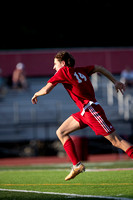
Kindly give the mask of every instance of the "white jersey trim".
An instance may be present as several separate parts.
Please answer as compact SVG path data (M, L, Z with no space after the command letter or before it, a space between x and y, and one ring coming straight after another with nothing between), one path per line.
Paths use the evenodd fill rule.
M81 113L82 117L84 115L87 108L88 108L93 104L98 105L100 103L96 102L90 101L83 109Z

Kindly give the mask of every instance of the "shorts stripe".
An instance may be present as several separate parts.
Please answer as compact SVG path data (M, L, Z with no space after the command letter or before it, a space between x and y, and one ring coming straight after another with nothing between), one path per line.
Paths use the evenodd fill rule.
M98 113L99 112L96 112L94 108L91 106L90 105L89 110L90 112L99 123L103 128L105 131L106 133L107 131L107 133L111 131L111 130L102 118Z

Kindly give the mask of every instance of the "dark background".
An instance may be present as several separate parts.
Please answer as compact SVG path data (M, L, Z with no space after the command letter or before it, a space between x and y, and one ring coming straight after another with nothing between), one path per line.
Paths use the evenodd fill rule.
M0 6L0 49L22 49L45 48L80 47L100 47L133 46L133 26L132 28L133 20L132 1L109 1L71 0L54 1L48 0L50 1L16 1L18 2L4 1Z

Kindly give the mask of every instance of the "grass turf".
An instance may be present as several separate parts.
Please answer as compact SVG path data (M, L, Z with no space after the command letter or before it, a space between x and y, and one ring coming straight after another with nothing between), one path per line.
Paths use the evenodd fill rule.
M90 198L86 197L72 197L66 196L64 197L60 195L56 195L46 194L48 195L40 194L24 193L23 194L19 192L15 193L17 192L1 192L0 195L0 199L3 200L61 200L65 199L70 200L68 199L73 200L94 200L98 198L88 197ZM105 200L105 198L100 198L100 200Z
M133 170L115 171L86 172L77 176L76 178L68 182L64 181L65 176L70 172L66 169L66 165L63 170L63 164L60 169L60 167L56 165L58 169L57 171L54 166L49 169L45 169L46 166L40 166L44 169L39 169L35 167L28 167L24 169L14 167L13 169L7 168L5 169L1 168L0 173L0 188L7 189L25 190L45 192L65 193L74 194L88 195L103 196L109 196L122 197L133 198ZM62 196L58 195L46 194L38 194L26 193L16 192L0 191L0 199L21 199L62 199L69 198L72 200L77 199L76 197ZM108 168L111 168L111 163L99 163L99 168L103 168L100 166L108 166ZM132 162L128 161L126 163L126 167L131 167ZM123 166L123 162L119 163L119 167ZM78 197L78 199L87 199L89 198ZM86 164L87 168L89 167L89 164ZM90 168L96 168L92 167L92 163ZM118 167L118 163L113 163L117 164Z

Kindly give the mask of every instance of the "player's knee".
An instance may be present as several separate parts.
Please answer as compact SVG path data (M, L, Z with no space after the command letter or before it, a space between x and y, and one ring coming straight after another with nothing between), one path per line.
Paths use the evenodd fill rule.
M63 134L63 133L60 129L60 128L56 130L56 134L58 138L61 138Z
M57 137L58 137L60 133L59 129L57 129L56 132Z

